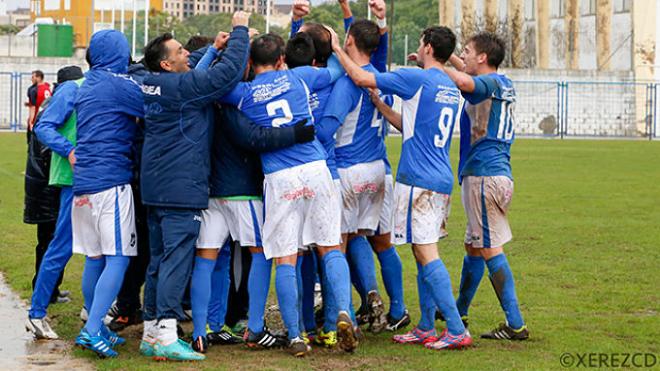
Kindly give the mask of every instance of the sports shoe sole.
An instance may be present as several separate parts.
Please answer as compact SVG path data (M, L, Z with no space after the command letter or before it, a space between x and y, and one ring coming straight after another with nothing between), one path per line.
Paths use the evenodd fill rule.
M55 337L47 336L40 330L36 328L32 322L28 319L25 324L26 333L27 332L28 332L32 333L36 340L55 340L59 339L59 335Z
M373 291L368 294L369 322L369 329L372 333L377 334L386 329L387 323L384 306L382 299L378 293Z
M340 348L346 352L354 352L358 344L358 341L356 337L352 322L346 313L343 312L339 314L337 321L337 335L338 341L337 343Z

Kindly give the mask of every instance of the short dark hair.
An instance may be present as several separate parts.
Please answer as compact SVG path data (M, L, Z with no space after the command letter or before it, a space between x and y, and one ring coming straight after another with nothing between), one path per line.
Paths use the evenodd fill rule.
M43 80L44 78L44 73L40 70L36 70L32 71L32 74L39 78Z
M144 62L146 66L150 71L155 72L165 72L160 65L161 61L167 58L168 50L164 43L174 38L171 33L165 33L158 36L151 40L144 48L143 52L144 58Z
M251 44L250 53L250 57L254 65L262 66L275 65L280 57L285 54L284 53L285 44L283 39L278 35L272 33L268 33L254 39Z
M445 63L454 52L456 45L456 37L452 30L444 26L433 26L425 29L422 33L422 40L425 45L431 45L433 52L433 56L438 62Z
M194 51L214 42L214 39L210 37L206 36L199 35L195 35L190 38L187 42L184 47L187 51L192 53Z
M495 34L488 32L481 32L471 37L468 41L474 44L474 47L477 53L485 53L487 56L487 62L490 67L498 68L505 58L505 49L506 49L504 41Z
M315 52L314 58L318 66L325 66L333 51L332 49L331 36L330 32L321 23L309 22L305 24L305 29L304 33L308 34L312 39L314 44Z
M287 43L285 51L285 59L289 68L293 68L301 66L311 66L315 58L315 49L313 41L310 35L300 32L293 36Z
M378 27L375 22L364 19L361 19L354 22L349 29L348 34L354 38L357 49L366 54L370 54L378 48L380 40L380 35Z

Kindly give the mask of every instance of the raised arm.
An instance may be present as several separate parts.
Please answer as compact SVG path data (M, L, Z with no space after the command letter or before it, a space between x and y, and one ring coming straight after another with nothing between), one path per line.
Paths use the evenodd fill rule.
M380 97L378 90L374 89L369 89L371 101L373 102L375 106L387 121L393 125L397 130L402 131L402 118L401 114L393 110L393 108L386 104Z
M309 1L305 0L294 0L292 8L292 16L290 36L291 37L298 33L304 22L304 17L309 14L310 8Z
M380 35L379 45L375 52L372 54L370 62L379 72L387 72L387 58L389 38L386 20L386 6L384 0L370 0L369 3L372 13L376 17Z
M224 48L229 38L229 33L220 31L217 35L213 45L209 45L206 49L205 53L199 60L195 68L197 70L205 70L209 68L214 60L216 59L220 50Z
M41 143L42 143L59 155L66 158L74 149L75 143L70 142L69 140L57 131L68 119L74 110L74 105L78 87L75 82L69 81L60 85L44 110L39 120L35 125L34 132Z
M354 20L354 18L352 12L350 8L350 5L348 0L338 0L341 9L343 14L344 31L347 33Z
M445 71L450 78L462 92L467 93L471 93L475 91L475 83L472 76L458 70L457 63L459 66L464 68L462 62L459 58L452 54L449 61L457 69L445 68ZM457 61L461 61L460 65ZM457 64L453 64L456 62Z
M336 33L332 29L328 28L332 35L332 43L333 49L339 61L345 70L346 72L356 85L369 88L377 88L375 76L373 73L366 71L356 64L346 53L340 45Z

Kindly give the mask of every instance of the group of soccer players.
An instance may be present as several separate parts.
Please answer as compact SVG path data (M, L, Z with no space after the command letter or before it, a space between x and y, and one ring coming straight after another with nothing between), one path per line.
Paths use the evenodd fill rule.
M464 41L462 56L455 55L456 37L448 27L436 26L423 30L417 52L410 56L419 67L386 72L387 28L384 0L368 2L377 21L353 20L347 0L340 0L347 37L342 47L332 28L303 20L310 10L308 1L295 0L289 42L272 33L249 38L247 13L234 13L231 33L219 33L212 44L190 54L169 33L154 38L145 48L142 72L128 75L128 45L123 34L109 29L93 34L87 57L90 68L84 79L63 83L37 125L36 134L62 161L57 163L69 173L56 235L71 240L72 251L86 255L82 286L88 318L75 343L105 357L114 357L124 340L102 321L119 291L131 258L137 255L137 239L148 238L150 258L144 291L142 354L161 360L202 360L210 344L246 343L251 348L284 347L296 357L309 353L311 343L353 352L363 336L358 325L367 324L370 332L400 331L412 322L404 301L402 263L394 245L410 244L417 264L417 283L421 316L413 330L392 336L395 342L423 344L428 349L454 349L472 346L466 314L486 268L507 320L482 338L521 340L529 338L516 297L513 276L502 247L512 238L506 215L513 191L510 161L515 93L509 78L496 72L504 58L505 46L497 36L482 32ZM448 156L455 123L460 123L461 142L458 178L462 185L462 200L468 218L463 266L458 299L454 299L449 275L438 253L437 242L444 237L454 177ZM224 245L230 237L250 251L248 326L241 339L224 328L229 283L229 251ZM264 315L274 260L275 289L285 333L276 335L265 326ZM39 338L57 338L45 320L46 308L35 295L26 327ZM383 140L391 124L404 135L395 183ZM148 235L136 234L132 169L138 168L141 203L147 207ZM188 286L194 327L191 342L183 341L178 324ZM374 252L378 258L389 303L388 313L377 286ZM321 283L323 309L314 314L314 283ZM355 312L351 285L360 293L361 304ZM439 333L435 329L435 318L446 320L446 329ZM401 113L392 109L393 95L401 98ZM143 127L143 144L136 132Z

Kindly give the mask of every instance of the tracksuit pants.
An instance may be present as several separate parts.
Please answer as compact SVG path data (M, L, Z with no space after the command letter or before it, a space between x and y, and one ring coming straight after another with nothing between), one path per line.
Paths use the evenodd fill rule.
M145 321L167 319L176 319L184 317L181 305L186 287L190 280L195 253L196 243L201 223L201 211L197 209L188 209L157 207L148 207L148 218L149 240L151 256L146 276L143 317Z
M72 234L71 211L73 196L72 187L62 187L60 195L60 207L54 236L47 248L40 265L31 300L31 307L29 311L29 317L39 319L45 317L47 313L47 309L56 286L57 286L65 267L72 255Z

